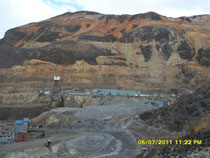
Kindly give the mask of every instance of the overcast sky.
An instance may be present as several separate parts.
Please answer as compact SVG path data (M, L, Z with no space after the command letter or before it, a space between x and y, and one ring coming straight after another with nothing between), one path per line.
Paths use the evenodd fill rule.
M35 22L49 18L63 13L68 11L73 12L81 10L94 11L107 14L133 14L142 13L150 11L153 11L163 15L171 17L188 16L202 14L210 14L210 0L0 0L0 39L4 36L5 31L11 28L26 24L28 23Z

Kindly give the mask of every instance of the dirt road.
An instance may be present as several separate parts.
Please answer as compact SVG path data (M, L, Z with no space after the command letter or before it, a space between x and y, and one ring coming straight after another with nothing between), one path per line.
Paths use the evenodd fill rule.
M137 143L134 140L130 134L126 131L120 130L122 131L120 131L116 129L111 131L93 130L75 129L77 130L71 129L67 130L60 130L58 135L48 138L43 139L39 139L34 141L23 142L6 145L0 147L0 158L2 158L8 153L24 151L26 149L31 149L43 147L44 149L44 143L46 143L48 139L52 139L53 145L58 144L63 144L68 143L74 148L78 151L78 154L74 156L74 155L71 157L84 157L91 158L96 157L94 158L111 157L109 158L118 157L135 157L135 156L139 151ZM75 142L77 142L72 144L71 141ZM83 147L81 149L81 145L82 143ZM93 149L97 147L97 150Z

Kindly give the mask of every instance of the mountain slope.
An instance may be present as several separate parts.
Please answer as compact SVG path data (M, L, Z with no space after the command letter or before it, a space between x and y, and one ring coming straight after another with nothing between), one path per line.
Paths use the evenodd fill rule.
M52 87L53 82L52 77L55 75L60 75L62 79L62 87L74 87L89 88L96 87L119 88L169 91L175 89L181 90L184 89L191 90L200 85L205 81L209 80L210 52L210 15L202 15L190 17L170 18L151 12L143 14L131 15L106 15L94 12L80 11L82 12L66 13L38 23L33 23L12 29L7 31L4 38L0 42L0 78L1 90L6 92L17 91L33 90L48 87Z

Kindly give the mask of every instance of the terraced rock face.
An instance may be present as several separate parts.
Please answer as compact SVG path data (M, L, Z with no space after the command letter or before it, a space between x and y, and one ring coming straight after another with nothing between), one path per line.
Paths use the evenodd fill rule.
M36 23L31 23L27 25L15 28L7 31L4 38L0 40L0 88L2 92L27 91L52 87L53 82L52 77L55 75L60 75L62 79L61 83L63 87L91 88L96 87L136 89L169 91L172 89L176 89L180 90L184 89L191 90L210 79L210 64L209 60L210 56L210 15L203 15L190 17L172 18L165 17L152 12L134 15L105 15L98 13L81 11L83 12L68 13L43 21Z

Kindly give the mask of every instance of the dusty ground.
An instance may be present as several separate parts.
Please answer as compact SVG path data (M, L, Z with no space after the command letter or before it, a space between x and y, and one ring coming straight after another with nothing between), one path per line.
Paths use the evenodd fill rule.
M130 157L134 157L137 153L137 146L131 138L130 134L122 131L112 131L90 130L75 130L71 129L66 131L62 133L62 132L58 135L50 138L53 142L52 148L48 148L44 147L44 143L48 140L46 139L42 139L28 142L20 143L4 146L0 148L0 157L2 157L6 154L6 158L21 158L22 156L29 157L74 157L87 157L91 158L96 157ZM38 151L39 153L34 152ZM11 152L8 154L6 153Z
M47 134L53 142L53 146L49 149L43 146L47 139L40 139L23 143L16 143L14 144L1 146L0 153L0 157L13 158L32 157L59 157L104 158L125 158L123 157L135 158L138 154L142 152L142 147L137 144L138 139L143 138L150 138L154 136L158 138L162 136L175 134L155 127L149 127L142 122L138 117L143 112L158 108L158 107L151 104L154 98L138 97L106 96L98 96L94 97L86 96L72 96L69 101L67 107L52 109L48 106L41 106L30 103L30 105L35 105L30 108L26 104L15 109L14 110L14 114L11 109L9 109L10 113L5 113L1 118L10 118L9 116L22 116L35 116L32 120L33 123L43 124L47 129ZM47 100L47 96L42 98L41 105ZM77 103L77 107L72 106L74 102ZM82 109L81 105L85 105ZM28 115L24 115L26 111ZM9 106L15 106L14 105L7 105Z
M27 157L29 156L33 157L37 156L36 151L40 152L39 153L38 157L84 157L88 158L117 157L129 157L134 158L137 154L141 152L141 149L132 133L127 129L132 123L132 118L128 121L123 121L127 118L131 117L138 113L152 109L156 108L155 106L143 104L129 104L125 105L113 105L95 106L91 106L83 108L63 108L53 109L47 112L45 112L39 116L33 119L34 122L38 121L40 123L47 125L49 133L52 127L57 128L59 134L51 137L54 146L50 149L45 148L43 145L48 139L41 139L33 141L22 143L17 143L10 145L6 145L1 147L0 152L1 157L12 158L16 158ZM71 123L72 129L64 129L65 125L67 125ZM62 126L58 125L62 122Z

